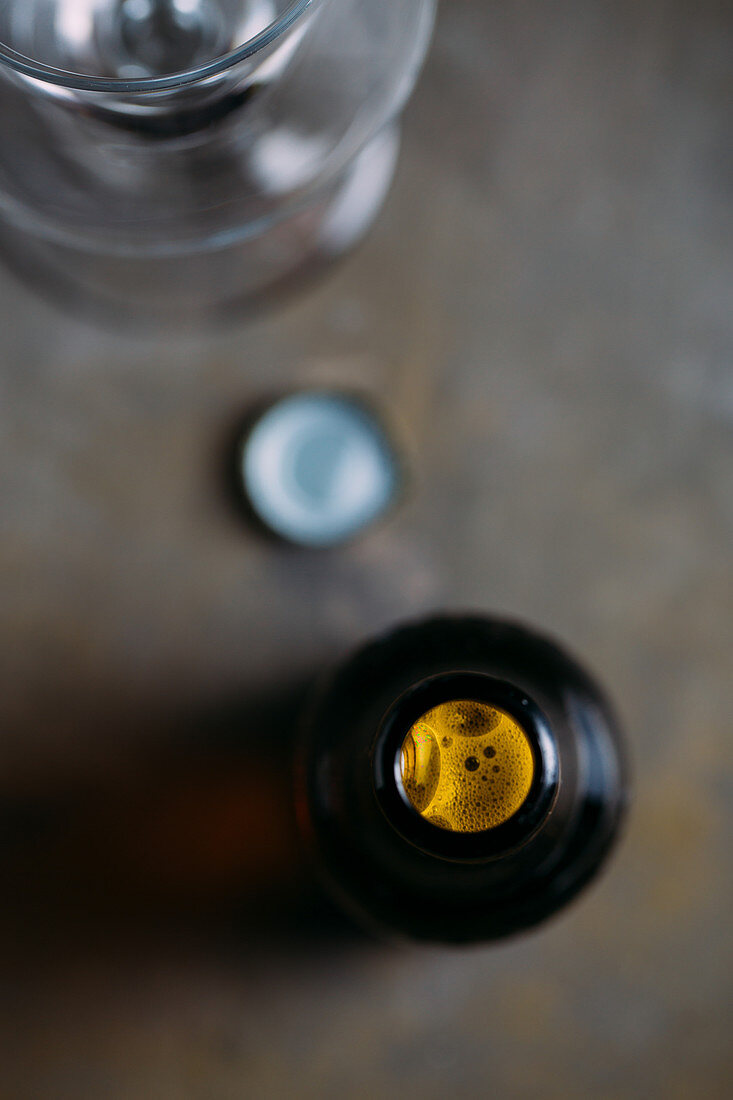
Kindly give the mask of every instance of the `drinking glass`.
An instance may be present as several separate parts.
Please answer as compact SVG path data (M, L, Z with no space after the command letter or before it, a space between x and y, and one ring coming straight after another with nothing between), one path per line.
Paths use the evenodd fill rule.
M179 324L218 317L260 301L265 294L345 252L370 226L390 186L398 149L398 116L412 89L428 46L436 0L0 0L0 252L22 274L70 299L113 314Z

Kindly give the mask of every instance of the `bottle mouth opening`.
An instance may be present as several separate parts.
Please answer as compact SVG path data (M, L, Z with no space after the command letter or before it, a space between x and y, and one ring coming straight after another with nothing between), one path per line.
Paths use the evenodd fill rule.
M546 717L532 699L511 684L478 673L458 672L433 676L409 689L386 714L376 741L373 760L375 793L386 818L403 838L425 852L447 860L481 860L497 858L527 843L546 819L558 794L559 760L555 739Z
M38 61L0 41L0 64L26 77L45 84L83 92L129 94L168 91L193 85L224 73L266 49L287 33L294 25L319 0L292 0L285 10L267 25L235 48L198 65L162 75L143 76L134 78L97 76L65 69Z
M454 699L439 704L423 714L407 733L402 745L397 781L404 798L426 821L449 832L463 834L484 832L502 825L516 814L527 801L534 779L536 751L526 730L512 715L501 707L474 699Z

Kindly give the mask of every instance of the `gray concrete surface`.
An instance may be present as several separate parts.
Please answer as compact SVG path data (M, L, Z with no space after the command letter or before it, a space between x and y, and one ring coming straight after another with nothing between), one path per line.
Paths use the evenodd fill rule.
M402 164L389 204L366 244L324 283L275 314L216 337L159 340L101 332L54 310L0 274L0 632L0 751L3 796L91 778L127 746L177 728L183 716L310 671L391 623L445 606L510 612L557 634L598 672L617 701L629 734L635 766L635 801L626 839L604 878L573 909L531 937L473 952L366 947L272 950L205 936L147 951L72 956L62 948L29 958L5 936L0 984L0 1094L12 1098L179 1099L496 1097L713 1099L730 1095L731 914L731 712L733 708L733 292L731 118L733 10L728 3L515 0L502 4L444 0L431 59L406 119ZM403 434L415 476L407 502L387 524L341 553L301 554L272 547L249 533L221 490L221 450L237 415L271 389L314 380L360 385L377 394Z

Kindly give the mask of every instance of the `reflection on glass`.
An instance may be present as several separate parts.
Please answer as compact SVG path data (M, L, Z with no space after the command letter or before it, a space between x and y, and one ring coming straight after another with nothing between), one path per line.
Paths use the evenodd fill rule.
M0 246L6 257L67 291L117 309L181 323L255 303L265 291L344 252L364 233L378 211L392 179L398 145L396 120L413 86L429 40L436 0L8 0L0 5Z

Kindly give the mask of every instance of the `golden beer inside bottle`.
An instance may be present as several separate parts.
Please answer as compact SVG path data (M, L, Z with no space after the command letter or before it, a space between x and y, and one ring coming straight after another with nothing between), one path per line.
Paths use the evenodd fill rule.
M467 700L455 700L440 704L424 714L407 733L401 749L400 766L403 789L411 805L428 821L440 828L459 833L481 832L503 824L517 812L525 802L533 780L535 765L533 751L526 733L516 720L503 710L482 702Z

